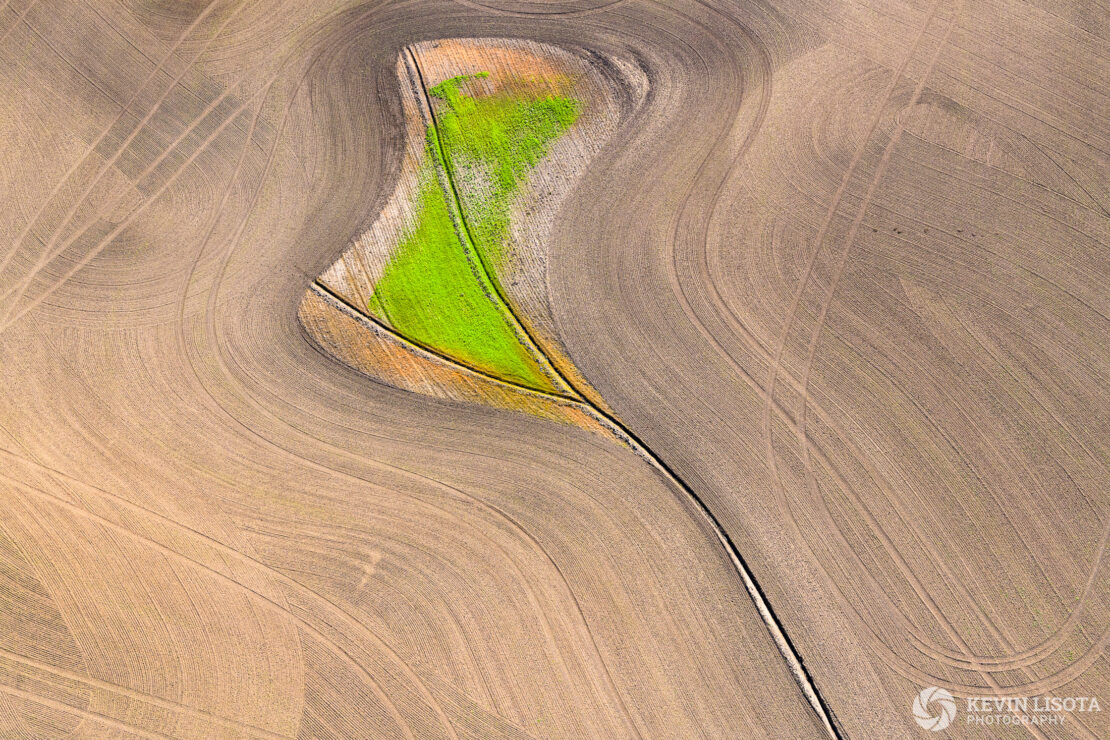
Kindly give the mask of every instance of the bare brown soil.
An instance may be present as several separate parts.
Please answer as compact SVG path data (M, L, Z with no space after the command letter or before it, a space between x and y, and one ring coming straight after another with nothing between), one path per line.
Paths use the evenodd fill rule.
M921 737L910 704L922 687L941 685L960 699L956 722L938 737L1110 736L1110 581L1104 561L1110 532L1110 292L1110 21L1097 3L934 0L914 2L467 0L463 2L87 2L11 0L0 5L0 670L0 737L795 738L827 735L721 540L741 554L844 737ZM405 176L405 109L395 64L404 46L449 38L516 38L634 63L647 80L638 102L543 221L542 285L543 330L609 408L707 506L723 529L720 537L684 490L618 438L504 408L496 381L421 364L429 388L467 387L466 394L416 393L370 380L357 363L415 356L402 342L357 343L336 323L332 355L307 335L313 282L375 226ZM1104 712L1062 714L1063 725L1003 729L966 724L964 695L1098 696Z

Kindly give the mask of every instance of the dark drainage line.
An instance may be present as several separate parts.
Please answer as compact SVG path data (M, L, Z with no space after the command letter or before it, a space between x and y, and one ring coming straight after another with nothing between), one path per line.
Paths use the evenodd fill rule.
M723 526L698 494L668 465L629 428L617 419L596 407L550 360L552 370L571 389L583 399L583 403L604 422L619 430L645 458L685 493L711 525L719 541L728 554L771 637L803 694L831 738L841 740L846 737L834 713L820 693L797 648L789 636L747 563ZM436 134L435 139L463 228L474 247L474 252L498 297L534 346L541 348L523 322L515 315L512 306L501 292L473 239L441 138L433 104L428 94L426 81L418 61L412 51L406 47L406 52L418 76L420 85Z

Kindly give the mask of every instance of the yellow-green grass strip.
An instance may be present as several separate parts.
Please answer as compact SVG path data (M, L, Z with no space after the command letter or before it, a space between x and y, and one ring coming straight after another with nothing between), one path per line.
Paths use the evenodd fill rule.
M487 266L500 264L501 250L508 236L511 199L528 172L547 152L547 144L573 123L579 113L576 101L552 96L534 97L504 92L475 99L459 90L467 77L455 77L430 89L429 93L447 103L436 124L428 125L425 147L426 159L419 172L415 229L400 241L369 301L369 312L386 320L397 332L487 373L544 392L557 392L550 378L521 339L512 314L493 285ZM470 170L477 168L486 185L480 197L466 197L461 206L467 226L461 234L452 218L448 198L456 197L438 182L437 166L450 178L463 162ZM482 265L472 264L463 240L468 238L479 253Z

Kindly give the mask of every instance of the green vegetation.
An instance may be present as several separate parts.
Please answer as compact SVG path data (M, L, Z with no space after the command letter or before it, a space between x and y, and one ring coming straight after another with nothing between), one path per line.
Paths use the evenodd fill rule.
M439 131L429 126L426 141L427 160L421 168L415 230L400 242L370 298L369 309L407 337L483 371L538 390L553 391L554 387L518 337L518 329L480 262L497 266L508 231L511 198L527 173L547 152L547 144L574 122L578 114L576 101L563 98L500 94L477 98L464 95L459 87L468 77L453 77L428 91L447 104L438 116ZM465 188L463 210L470 234L460 241L436 167L455 177L460 170L481 182L478 197ZM472 238L481 260L469 249Z
M565 131L578 117L578 103L572 99L550 96L529 99L503 92L485 97L469 97L459 90L468 77L462 76L449 79L431 88L429 94L446 102L446 109L438 115L439 139L448 170L454 178L461 172L475 172L485 187L460 192L471 237L484 260L495 265L500 263L501 249L508 234L510 205L520 183L527 173L547 152L548 143Z
M549 382L517 339L504 308L486 293L491 290L475 274L457 237L442 189L432 167L422 168L419 192L418 219L415 231L400 243L371 297L370 310L385 319L398 331L407 337L484 371L539 389L552 390Z

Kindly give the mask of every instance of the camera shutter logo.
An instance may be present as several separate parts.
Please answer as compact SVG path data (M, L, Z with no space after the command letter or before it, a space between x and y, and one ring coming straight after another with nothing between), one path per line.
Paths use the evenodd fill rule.
M952 694L946 690L938 687L928 687L921 691L915 698L913 702L913 714L918 725L925 729L933 731L940 731L949 726L956 714L956 702Z

